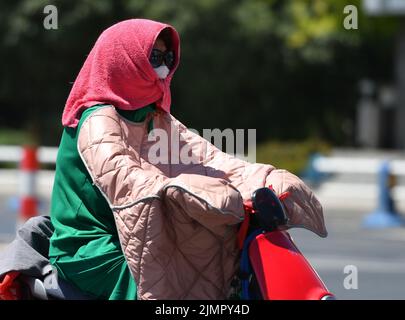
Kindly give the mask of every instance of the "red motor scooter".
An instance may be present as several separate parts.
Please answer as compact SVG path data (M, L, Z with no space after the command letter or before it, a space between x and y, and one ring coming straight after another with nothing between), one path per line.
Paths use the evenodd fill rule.
M285 300L335 300L334 294L330 293L314 269L299 250L286 230L288 220L282 203L273 191L269 188L260 188L253 193L252 200L253 211L247 213L248 225L247 236L243 244L240 269L240 274L242 289L242 299Z

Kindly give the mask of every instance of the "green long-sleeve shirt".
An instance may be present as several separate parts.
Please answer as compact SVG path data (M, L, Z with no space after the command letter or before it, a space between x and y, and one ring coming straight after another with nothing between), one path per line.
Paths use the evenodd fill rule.
M80 129L85 119L102 105L97 105L87 109L83 112L77 128L64 128L57 157L54 183L51 202L51 220L55 228L55 232L51 238L49 255L51 263L56 267L59 276L73 284L80 289L96 298L105 299L136 299L137 286L131 275L120 245L112 211L107 202L96 186L92 184L91 178L77 150L77 141ZM134 111L116 110L123 116L131 121L138 122L144 121L148 113L155 110L155 106L151 105Z

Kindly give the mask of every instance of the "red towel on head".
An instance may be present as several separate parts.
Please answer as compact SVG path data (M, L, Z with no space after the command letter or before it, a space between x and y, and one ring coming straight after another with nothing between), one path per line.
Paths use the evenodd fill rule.
M170 85L173 74L178 65L180 56L180 43L178 33L172 26L146 19L131 19L116 24L105 30L100 36L93 47L77 77L66 103L62 118L62 125L76 128L82 111L86 108L99 103L108 103L125 110L135 110L156 102L157 106L170 113L171 98ZM172 32L172 48L175 52L176 59L174 68L170 72L166 79L160 80L148 60L155 41L161 31L168 27Z

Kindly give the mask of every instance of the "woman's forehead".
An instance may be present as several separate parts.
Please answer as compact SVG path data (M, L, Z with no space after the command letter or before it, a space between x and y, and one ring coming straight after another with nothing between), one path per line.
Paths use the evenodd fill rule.
M156 49L160 50L161 51L166 51L167 49L165 42L161 38L157 38L154 44L153 48Z

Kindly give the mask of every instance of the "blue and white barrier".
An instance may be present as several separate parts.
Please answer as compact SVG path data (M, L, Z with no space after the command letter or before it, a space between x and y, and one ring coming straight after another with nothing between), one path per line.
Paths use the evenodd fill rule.
M308 181L315 184L319 184L324 181L329 177L340 174L347 175L377 175L377 201L375 209L365 217L362 226L366 228L375 228L396 227L404 225L404 220L398 212L393 195L393 189L398 188L395 182L397 177L405 176L405 161L394 159L390 160L371 158L346 157L338 156L328 157L317 154L313 156L303 176ZM356 182L351 185L356 187ZM349 190L344 190L349 193ZM359 198L358 201L363 201Z

